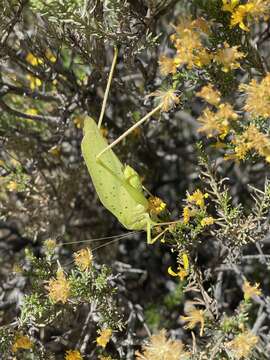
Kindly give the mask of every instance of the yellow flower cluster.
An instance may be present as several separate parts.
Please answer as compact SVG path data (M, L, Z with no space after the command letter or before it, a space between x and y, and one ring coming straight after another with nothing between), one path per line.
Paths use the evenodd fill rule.
M177 273L172 270L172 267L169 267L168 270L168 274L175 277L178 276L182 282L185 278L186 278L189 272L189 261L188 256L185 252L182 256L182 258L183 268L181 265L178 267L178 271Z
M208 108L205 109L202 114L198 119L202 126L197 130L200 132L205 132L208 137L218 136L223 139L228 133L231 125L231 121L234 121L238 119L238 115L235 112L232 107L229 103L222 103L217 107L217 111L212 111Z
M166 205L160 198L155 196L151 196L148 200L149 208L150 213L156 215L160 214L161 212L165 210L166 206Z
M200 68L208 65L213 61L221 66L222 71L227 72L236 69L240 67L238 60L242 59L245 56L242 52L238 51L238 46L230 47L226 41L218 50L210 52L204 45L204 41L209 35L211 31L209 25L203 17L192 21L190 18L182 18L179 23L175 28L175 32L170 38L176 50L176 54L173 58L162 55L159 60L160 70L161 74L165 76L176 73L178 68L185 64L189 70L194 67Z
M28 336L19 335L16 339L13 345L12 350L14 352L15 352L19 349L31 349L33 347L33 343L31 341Z
M205 200L209 195L206 193L204 194L198 189L191 194L188 194L186 200L187 204L188 205L184 207L183 212L183 222L184 224L188 224L191 218L195 216L201 208L205 210L206 206L205 205ZM211 225L214 223L214 218L210 216L205 216L201 221L201 226L203 227Z
M90 249L89 248L85 248L78 251L73 255L74 257L74 261L76 265L81 271L85 271L89 269L91 267L93 260L93 255Z
M188 18L181 18L179 24L175 28L175 32L170 38L176 50L176 56L173 58L169 58L163 55L161 57L159 61L161 75L175 74L178 67L184 65L186 65L190 69L194 66L202 67L210 63L211 59L211 56L204 46L202 42L202 37L207 35L210 31L209 26L204 18L199 18L193 21Z
M29 80L30 85L30 89L33 90L35 90L42 85L42 81L37 77L33 76L29 74L25 77Z
M226 344L226 348L227 348L232 351L235 358L238 359L244 359L248 358L251 352L254 348L259 340L258 337L251 333L252 332L248 330L238 335L231 341Z
M206 217L201 220L201 223L202 227L209 226L213 224L214 224L214 218L210 216Z
M167 335L165 330L163 329L156 334L151 336L149 341L147 345L143 346L143 350L142 353L136 351L136 360L183 360L187 359L189 354L184 350L184 346L182 342L178 340L167 339Z
M32 65L33 66L37 66L43 64L43 60L42 59L37 57L30 52L31 53L28 53L26 57L26 61Z
M235 150L234 148L235 153L227 156L227 159L233 159L235 158L240 159L244 159L246 155L249 151L253 150L266 159L267 162L270 162L270 140L265 134L260 132L254 124L248 126L248 128L240 135L234 137L233 143L235 146Z
M97 344L102 347L105 348L108 342L109 342L112 335L112 330L109 328L105 328L107 329L100 330L98 331L99 335L96 339Z
M65 359L66 360L83 360L83 359L79 351L77 350L69 350L66 352Z
M212 105L217 106L219 105L221 99L221 95L219 91L215 90L212 84L207 84L209 85L204 86L200 91L196 93L196 96L203 98L205 101Z
M203 334L205 321L204 315L205 317L205 311L200 309L198 309L193 306L189 306L186 312L187 314L187 316L181 316L180 319L188 324L185 325L185 328L190 329L191 329L195 328L197 324L200 324L200 336L204 335Z
M62 268L58 268L57 275L55 280L54 278L49 281L49 286L48 284L47 289L49 293L49 298L54 302L61 302L64 304L66 303L70 294L70 284L66 277Z
M202 208L205 206L205 202L204 199L208 197L208 194L206 193L204 194L198 189L194 191L193 194L188 194L187 198L187 202L191 204L194 204Z
M238 25L241 29L245 31L249 31L249 28L245 22L250 19L259 20L262 16L266 21L269 17L270 11L269 4L269 0L250 0L245 4L240 4L240 0L222 0L223 4L222 9L224 11L231 12L231 28Z
M246 55L238 50L239 46L236 46L230 47L228 43L224 42L222 49L218 49L213 57L213 59L217 64L221 65L221 70L226 73L232 70L236 69L240 67L238 60L242 59Z
M249 84L241 84L239 89L245 91L247 95L246 103L244 109L254 116L260 116L266 118L270 117L270 73L268 73L262 80L259 84L254 78Z
M17 352L18 349L26 349L24 350L31 349L33 347L33 343L31 341L28 336L22 335L21 334L17 336L14 343L12 347L12 351L15 352Z
M242 287L242 289L244 293L244 299L247 300L248 300L255 296L259 296L261 295L261 291L258 284L257 283L253 286L247 281L245 281Z

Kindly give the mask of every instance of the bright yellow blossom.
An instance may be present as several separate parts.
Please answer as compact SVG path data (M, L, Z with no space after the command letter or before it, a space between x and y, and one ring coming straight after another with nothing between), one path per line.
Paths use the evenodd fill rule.
M196 96L198 96L202 98L206 101L212 105L217 106L220 102L220 92L214 89L213 85L211 84L207 84L209 85L204 86L200 91L196 93Z
M52 53L50 49L46 49L46 57L50 62L55 63L57 59L55 55Z
M206 205L205 204L204 199L208 197L208 193L204 194L198 189L191 194L188 194L187 198L187 202L193 204L194 204L202 208Z
M268 73L262 80L259 84L254 78L249 84L244 84L240 85L239 89L246 92L247 96L246 103L244 109L250 113L251 115L256 117L260 116L266 118L270 118L270 73Z
M183 210L183 220L184 224L186 224L190 221L190 217L191 218L193 213L191 209L187 206L185 206Z
M214 224L214 218L210 216L208 217L206 217L201 220L201 224L203 227L208 226Z
M223 4L222 9L224 11L233 12L235 7L239 4L239 0L222 0Z
M108 328L101 330L98 331L99 335L96 339L97 344L102 347L105 348L108 342L109 342L112 335L112 329Z
M69 350L66 352L65 359L66 360L83 360L83 358L78 350Z
M184 346L182 342L178 340L167 339L167 335L165 330L163 329L156 334L151 336L150 340L147 344L142 347L142 352L135 352L136 360L185 360L189 358L188 353L184 350Z
M188 256L185 252L182 256L182 259L183 267L181 266L178 267L178 272L174 272L170 266L168 269L168 274L175 277L178 276L182 282L185 278L186 278L189 272L189 261Z
M18 349L23 349L27 350L32 348L33 347L33 343L32 342L29 338L28 336L20 335L18 335L15 340L14 345L13 343L12 350L13 352L17 352Z
M166 76L170 74L175 74L177 70L177 65L174 59L172 58L170 58L164 55L162 55L159 60L159 64L161 76L162 75Z
M235 150L234 148L235 153L226 158L234 158L243 159L250 150L256 151L260 156L265 157L266 161L270 163L270 140L266 135L262 133L257 129L255 125L251 124L246 129L241 135L236 136L233 140L233 144L235 145Z
M236 359L244 359L248 358L252 350L253 350L257 343L259 339L258 337L251 333L252 332L248 330L236 336L233 340L229 342L225 345L228 349L232 351L233 354Z
M41 64L43 64L43 60L35 56L31 53L28 53L26 57L26 61L32 65L33 66L37 66Z
M85 248L78 251L73 255L74 257L74 261L76 265L81 271L85 271L89 269L92 265L93 260L93 256L91 251L89 248Z
M32 76L32 75L29 74L26 76L30 83L30 88L31 90L35 90L42 85L42 81L37 77Z
M239 5L232 14L231 19L231 27L238 25L239 25L240 28L245 31L249 31L249 28L245 25L244 21L247 16L252 12L254 8L254 4L250 3L248 3L244 5Z
M230 47L228 43L224 41L223 48L218 50L217 50L213 57L214 61L222 66L221 69L224 72L228 72L232 70L236 69L240 67L240 63L237 61L245 57L245 54L239 51L238 50L239 46L236 46Z
M62 268L58 268L57 275L55 280L54 278L49 281L49 285L46 287L49 293L49 298L54 302L62 302L64 305L67 301L70 294L70 284L66 277Z
M160 198L155 196L151 196L149 199L149 209L150 213L157 215L164 211L166 209L166 205Z
M257 283L253 286L247 281L245 281L243 285L242 289L244 293L244 298L245 300L249 300L251 298L255 296L259 296L261 295L261 291L259 287L259 284Z
M204 320L205 311L203 310L198 309L192 306L190 306L190 308L186 311L187 315L188 316L181 316L180 319L188 324L185 325L185 328L189 329L193 329L198 324L200 324L200 336L202 336L203 335L205 319Z
M230 129L230 122L238 119L238 115L234 111L231 105L227 103L223 103L218 106L218 110L215 112L211 111L209 108L205 109L201 116L197 120L203 125L197 130L200 132L205 132L208 137L217 136L224 138L228 133Z

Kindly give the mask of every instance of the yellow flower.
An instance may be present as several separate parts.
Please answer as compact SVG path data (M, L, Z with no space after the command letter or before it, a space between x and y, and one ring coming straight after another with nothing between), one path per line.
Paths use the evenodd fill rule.
M185 252L182 256L183 267L179 266L178 268L178 272L177 273L172 270L172 267L169 267L168 270L168 274L175 277L178 276L182 282L185 278L186 278L189 272L189 263L188 256Z
M57 59L55 55L52 53L50 49L46 49L46 57L50 62L55 63Z
M239 26L242 30L247 31L249 31L249 28L245 25L244 20L248 14L252 12L254 8L254 4L250 3L246 3L248 4L238 6L232 14L231 19L231 27L235 26L239 24Z
M208 197L210 195L206 194L208 193L204 194L198 189L194 191L192 195L188 194L187 198L187 202L193 204L194 204L202 208L206 205L205 204L204 199Z
M237 50L239 46L236 46L230 47L228 43L224 41L224 45L222 49L217 50L217 51L213 57L214 61L222 66L222 68L221 68L223 72L228 72L232 70L236 69L240 67L238 60L243 58L244 56L245 58L245 54Z
M187 206L185 206L183 210L183 220L184 224L186 224L190 221L190 217L191 218L193 213L191 209Z
M227 103L223 103L218 106L218 112L211 112L208 108L204 110L203 114L197 120L203 125L197 130L200 132L206 132L208 137L219 135L220 138L224 138L228 133L230 129L230 121L238 120L238 115L234 112L232 106Z
M42 85L42 81L37 77L32 76L32 75L29 74L26 76L30 83L30 89L33 90L34 90Z
M7 189L11 192L15 192L18 188L18 183L15 181L10 181L6 186Z
M207 84L209 85L204 86L200 91L196 93L196 96L198 96L202 98L209 103L215 106L217 106L220 102L220 92L214 89L213 85L211 84Z
M66 360L83 360L83 359L79 351L77 350L69 350L66 352L65 359Z
M37 66L41 64L43 64L43 60L35 56L31 53L28 53L26 57L26 61L32 65L33 66Z
M49 293L49 298L54 302L62 302L64 305L67 301L70 294L70 284L68 280L66 278L62 268L60 266L57 272L57 274L56 279L52 278L49 282L49 284L47 287L47 289Z
M149 97L153 96L158 98L163 105L162 106L161 110L165 112L169 111L171 109L176 105L180 103L180 101L179 96L175 94L175 90L173 89L169 89L165 91L158 90L148 95L148 97Z
M233 340L229 342L225 345L228 349L232 351L236 359L244 359L248 358L251 352L256 345L259 339L259 338L251 333L252 332L248 330L236 336Z
M178 340L167 339L166 336L167 335L165 330L161 330L158 334L151 336L148 343L142 347L142 352L135 352L136 360L182 360L187 359L188 353L184 351L184 346L182 342Z
M149 207L149 211L153 214L157 215L161 213L161 212L165 210L166 206L166 205L160 198L155 196L151 196L148 200Z
M260 116L266 118L270 117L270 73L268 73L262 80L259 84L253 78L249 84L244 84L240 85L239 89L245 91L247 95L246 104L244 108L247 111L251 113L251 115L256 117Z
M107 329L100 330L97 332L101 335L96 338L96 340L97 344L102 347L105 348L108 342L109 342L112 335L112 330L109 328L105 328Z
M176 73L175 65L177 67L181 66L185 64L189 70L190 69L195 66L200 67L204 66L210 63L212 58L210 53L204 48L201 38L204 37L210 33L210 24L206 20L202 18L198 18L192 21L190 18L182 18L179 23L175 28L174 26L176 32L170 38L173 44L176 49L176 55L173 61L166 61L166 59L161 63L164 64L164 72Z
M193 329L198 324L200 324L200 336L204 335L203 334L204 326L205 319L204 318L205 311L203 310L196 309L196 308L192 306L186 312L188 316L181 316L180 319L188 324L185 325L185 328L189 329Z
M85 248L78 251L73 255L74 257L74 261L76 265L81 271L85 271L89 269L92 265L93 257L91 250L89 248Z
M247 152L251 150L255 150L260 156L265 157L266 161L270 163L270 139L264 134L259 131L254 124L248 126L248 127L242 134L237 136L233 139L233 143L235 146L235 154L232 155L232 157L235 156L236 158L243 159L246 155Z
M167 76L167 75L171 74L175 74L177 70L177 66L174 59L167 57L164 55L162 55L159 60L160 71L161 75Z
M214 220L213 217L209 216L211 217L206 217L201 220L201 223L202 227L208 226L214 224Z
M31 341L28 336L20 335L18 335L12 347L12 351L15 352L19 349L26 349L24 350L31 349L33 347L33 343Z
M223 3L222 10L225 11L233 12L234 8L239 4L239 0L222 0Z
M249 300L251 298L255 296L260 296L261 294L261 290L259 288L259 284L257 283L253 286L247 281L245 281L243 285L242 289L244 293L244 298L245 300Z
M24 112L29 115L37 115L38 113L37 109L31 108L28 109Z

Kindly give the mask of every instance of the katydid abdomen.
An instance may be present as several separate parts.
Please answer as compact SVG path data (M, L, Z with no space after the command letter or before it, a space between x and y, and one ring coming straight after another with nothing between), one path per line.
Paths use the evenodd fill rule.
M124 166L114 152L110 149L103 154L98 161L96 156L103 150L108 147L108 143L101 134L95 120L89 117L85 119L84 128L84 135L81 146L83 156L96 191L101 202L119 221L124 227L130 230L146 230L147 218L149 222L148 207L148 201L142 192L129 184L124 175Z

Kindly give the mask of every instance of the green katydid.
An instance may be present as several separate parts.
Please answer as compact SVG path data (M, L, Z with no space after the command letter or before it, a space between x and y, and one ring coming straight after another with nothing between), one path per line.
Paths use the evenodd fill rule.
M113 214L126 229L131 230L145 230L147 233L147 242L150 244L154 243L167 229L163 231L155 238L151 240L151 231L152 227L158 224L157 218L151 218L149 212L149 203L144 194L140 178L137 172L131 166L124 166L111 148L120 141L138 126L151 117L156 112L160 110L163 104L159 105L128 130L115 141L109 145L101 133L100 129L107 99L114 68L116 61L117 52L116 50L106 90L98 125L93 118L89 117L85 119L83 131L84 135L81 146L83 156L94 185L96 191L102 204Z

